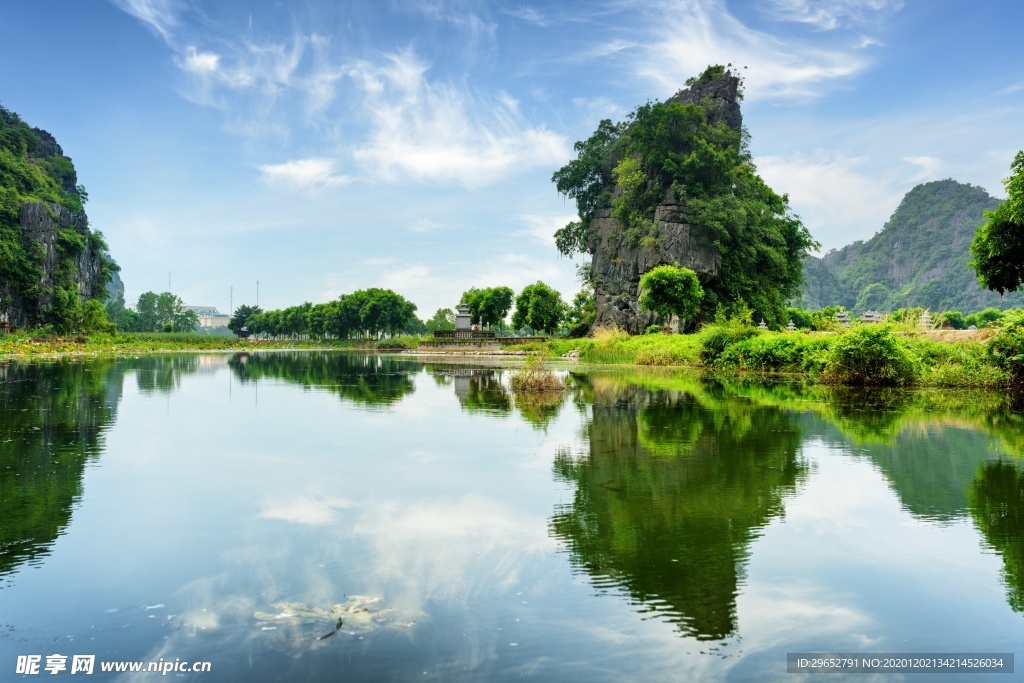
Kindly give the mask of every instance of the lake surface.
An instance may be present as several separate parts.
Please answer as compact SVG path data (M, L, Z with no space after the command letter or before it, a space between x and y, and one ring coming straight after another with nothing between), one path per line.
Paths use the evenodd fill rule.
M934 680L925 674L787 674L787 653L1014 653L1018 672L1024 668L1024 426L1019 404L997 393L859 391L703 381L690 375L563 369L571 389L559 400L523 403L508 391L508 369L328 352L270 352L0 364L0 680L16 680L19 655L67 656L95 654L95 680L153 681L160 673L101 673L100 661L209 661L210 673L169 673L177 681L607 681ZM938 680L1018 680L1022 674L948 674Z

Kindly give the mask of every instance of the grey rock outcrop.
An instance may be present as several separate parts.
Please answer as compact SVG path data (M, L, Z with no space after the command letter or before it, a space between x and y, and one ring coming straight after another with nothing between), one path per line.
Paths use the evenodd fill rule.
M86 246L74 257L75 267L75 282L82 302L92 298L100 297L104 294L103 259L89 239L90 233L87 215L83 212L74 214L59 205L39 202L25 202L20 206L19 221L24 234L24 239L41 253L43 274L39 282L40 297L27 301L5 284L0 282L0 312L5 312L10 323L16 328L36 326L45 322L45 311L53 302L52 290L55 276L61 258L58 243L61 230L73 229L82 238Z
M634 334L642 333L649 325L664 323L663 317L640 310L638 302L640 277L658 265L673 264L689 268L700 274L716 275L721 262L720 255L706 229L688 224L681 203L669 191L656 208L654 216L658 229L657 238L641 240L638 245L631 245L620 222L611 216L611 204L597 208L591 223L588 250L592 255L592 273L595 303L595 327L614 326ZM727 72L720 77L706 83L700 83L679 92L667 102L701 105L705 112L705 120L713 126L721 122L739 131L743 125L737 94L741 80Z

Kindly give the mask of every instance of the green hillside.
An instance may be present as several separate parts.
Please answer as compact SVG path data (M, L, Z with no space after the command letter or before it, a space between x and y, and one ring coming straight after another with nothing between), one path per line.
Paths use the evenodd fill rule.
M1003 309L1024 306L1024 292L1001 295L981 288L972 269L968 265L970 244L976 230L984 221L983 211L993 209L1000 203L982 188L947 179L919 185L907 193L883 229L867 241L858 241L818 258L808 257L805 262L803 304L810 309L839 303L858 314L868 309L886 312L902 307L919 306L935 311L950 310L975 311L990 307Z
M109 256L101 235L91 230L83 208L87 195L83 186L79 185L74 165L50 133L29 126L14 113L0 106L0 314L17 328L51 323L56 329L65 331L78 327L86 300L104 297L106 284L117 267Z

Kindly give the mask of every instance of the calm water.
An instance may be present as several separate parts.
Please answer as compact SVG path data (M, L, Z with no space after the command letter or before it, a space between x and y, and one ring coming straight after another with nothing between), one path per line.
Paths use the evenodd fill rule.
M572 373L562 401L522 405L507 391L507 370L327 353L153 356L136 359L0 365L0 680L15 680L19 655L96 655L95 680L154 681L159 673L100 673L100 661L210 661L212 672L168 676L194 681L596 681L933 680L923 675L787 675L786 652L1012 652L1024 670L1024 424L1019 406L1001 395L924 392L846 392L817 388L710 383L677 374ZM941 675L941 681L1018 680L1018 675Z

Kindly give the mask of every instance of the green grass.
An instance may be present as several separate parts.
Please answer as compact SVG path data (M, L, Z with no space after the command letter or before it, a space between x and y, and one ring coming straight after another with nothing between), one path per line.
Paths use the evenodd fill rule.
M554 339L544 345L548 355L561 356L576 349L582 362L597 364L697 367L721 375L759 375L780 374L806 377L826 383L858 386L863 385L939 387L1003 387L1021 383L1016 377L1014 364L1024 355L1015 352L1021 346L1017 329L986 341L941 341L929 338L915 330L886 325L858 325L831 332L777 332L760 330L733 321L722 324L708 325L695 334L650 334L631 336L619 331L601 331L592 339Z

